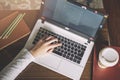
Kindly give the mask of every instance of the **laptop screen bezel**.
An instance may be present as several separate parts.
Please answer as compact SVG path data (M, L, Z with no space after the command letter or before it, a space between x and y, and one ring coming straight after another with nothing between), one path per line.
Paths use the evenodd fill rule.
M71 3L81 7L84 7L88 10L93 12L97 12L97 14L103 16L103 19L100 24L98 29L97 30L94 37L88 35L81 32L75 31L77 30L69 29L69 31L79 35L92 41L95 41L97 37L98 32L103 28L101 27L100 26L103 26L104 22L105 22L106 18L104 17L105 15L99 12L98 11L87 6L72 0L66 0L69 1ZM40 17L44 23L44 21L46 21L58 26L64 29L67 27L67 26L56 21L45 16L42 16L42 12L43 14L45 0L42 0L41 5L40 13Z

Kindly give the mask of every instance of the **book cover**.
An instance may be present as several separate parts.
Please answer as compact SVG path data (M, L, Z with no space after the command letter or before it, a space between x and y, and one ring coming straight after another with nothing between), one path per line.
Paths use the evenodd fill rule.
M22 38L26 36L30 33L30 30L28 26L25 22L24 19L22 19L12 33L7 39L0 39L0 50L12 44ZM19 13L17 10L16 12L15 12L0 20L0 35L2 35L2 34L12 22L16 17Z

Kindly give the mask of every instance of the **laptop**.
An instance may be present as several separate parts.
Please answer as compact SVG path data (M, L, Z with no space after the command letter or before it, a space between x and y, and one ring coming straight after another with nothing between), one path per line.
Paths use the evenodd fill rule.
M41 55L40 56L36 58L34 62L47 68L65 76L71 79L76 80L80 80L82 73L85 67L87 61L94 45L94 42L96 38L97 34L97 32L101 29L105 18L104 15L98 12L71 0L45 0L41 2L42 7L41 8L41 19L38 19L30 36L27 42L26 43L25 48L29 49L35 45L42 37L47 35L49 36L51 35L57 38L62 44L62 46L55 48L53 52L51 54L47 54Z

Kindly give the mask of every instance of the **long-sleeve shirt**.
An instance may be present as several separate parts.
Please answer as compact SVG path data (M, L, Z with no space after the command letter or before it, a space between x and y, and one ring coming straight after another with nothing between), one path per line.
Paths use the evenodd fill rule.
M27 49L22 49L18 55L12 60L12 62L7 65L0 73L0 80L13 80L27 67L34 59L34 58L31 54Z

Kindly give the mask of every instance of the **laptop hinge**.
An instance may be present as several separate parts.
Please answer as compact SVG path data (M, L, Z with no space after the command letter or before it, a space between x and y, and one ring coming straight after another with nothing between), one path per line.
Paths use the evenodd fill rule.
M90 43L92 41L94 41L94 38L90 37L87 42Z
M42 16L41 19L43 24L45 21L45 17Z

